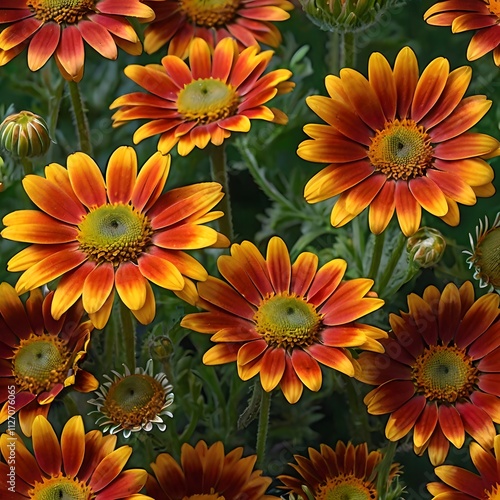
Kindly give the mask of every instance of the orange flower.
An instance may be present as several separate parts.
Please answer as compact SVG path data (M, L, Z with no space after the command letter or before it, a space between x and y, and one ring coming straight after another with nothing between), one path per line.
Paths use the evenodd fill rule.
M45 177L27 175L22 182L29 197L42 210L20 210L4 216L3 223L7 226L0 234L5 238L34 244L13 257L8 263L9 271L24 271L16 285L17 292L22 293L61 277L52 301L51 313L57 320L81 295L86 310L97 328L103 328L109 318L116 289L122 301L142 324L148 324L155 316L155 298L149 281L174 292L189 302L194 302L196 293L191 279L204 280L208 276L201 264L183 250L229 245L228 239L203 223L222 217L222 212L209 212L223 197L220 184L209 182L178 188L162 194L170 169L170 156L156 152L137 174L137 156L132 147L120 147L109 158L105 181L97 164L86 154L79 152L68 156L67 169L54 163L45 168Z
M155 475L148 475L146 486L147 493L157 500L193 500L202 498L211 499L225 498L230 499L267 500L279 500L279 497L264 495L271 483L271 478L262 476L262 470L253 470L256 460L255 455L242 458L243 447L236 448L226 455L223 443L219 441L208 447L204 441L199 441L194 448L185 442L181 449L180 466L170 454L163 453L158 456L155 462L150 465Z
M82 416L74 416L66 422L59 441L52 426L44 416L38 416L34 419L32 440L33 456L19 437L13 431L2 434L0 438L0 447L4 462L0 461L0 487L2 491L2 497L10 500L43 499L120 500L154 500L150 497L139 493L147 481L147 471L140 469L122 470L132 453L131 446L125 446L115 449L117 437L113 435L103 437L101 432L94 430L85 434ZM12 459L15 460L13 485L8 482L12 480Z
M348 263L341 259L332 260L318 270L318 256L308 252L301 253L292 266L285 242L276 236L269 241L266 260L251 242L231 245L231 256L221 256L218 260L219 271L230 284L213 277L198 285L199 306L209 311L186 315L181 322L181 326L203 333L213 334L211 340L218 343L203 356L204 364L213 365L236 361L239 375L245 381L259 373L263 389L269 392L279 384L287 400L291 403L297 402L301 396L304 385L312 391L318 391L322 384L322 372L318 362L351 376L355 373L357 365L348 348L352 347L383 352L378 340L388 335L380 329L357 322L359 318L383 306L381 299L366 296L374 282L369 279L355 279L341 283Z
M362 353L358 360L362 371L356 378L366 383L379 386L364 397L368 412L375 415L391 413L385 431L387 438L393 441L399 440L413 429L414 450L420 456L428 449L432 465L439 465L446 459L450 442L458 448L462 447L467 433L485 448L492 448L495 434L494 423L500 423L500 308L500 297L493 293L484 295L475 301L472 283L468 281L458 289L453 283L448 284L441 293L433 286L426 287L422 298L414 294L408 296L409 313L390 314L392 334L388 340L381 340L386 354Z
M162 60L162 65L128 66L124 73L151 94L136 92L119 97L111 104L110 109L121 107L113 116L115 127L131 120L144 119L150 120L135 132L133 139L136 144L149 137L161 134L157 149L166 154L177 144L179 155L186 156L195 146L203 150L209 142L219 145L234 132L249 132L252 119L261 119L283 124L287 122L287 117L281 111L265 106L268 101L278 94L290 91L294 84L286 81L292 76L289 70L281 69L262 75L273 55L272 51L259 52L258 47L249 47L240 53L234 39L226 38L218 43L212 55L208 44L202 38L196 38L191 45L189 60L191 69L178 56L165 56Z
M71 386L79 392L89 392L95 390L99 384L93 375L79 368L79 364L85 356L87 347L93 327L90 321L82 322L83 309L79 301L57 320L52 317L50 310L54 295L53 291L44 297L39 289L33 290L24 306L14 289L7 283L0 283L0 329L1 333L0 350L0 403L4 403L0 411L0 423L4 423L17 412L21 429L25 435L30 436L33 420L38 415L47 416L52 402L65 387Z
M53 54L63 77L67 80L79 81L83 77L84 61L84 41L106 59L117 59L117 45L130 54L139 55L143 49L134 29L126 17L135 17L142 21L148 21L154 19L154 12L138 0L63 0L2 0L0 11L0 24L9 24L0 34L0 66L5 65L28 46L28 66L32 72L40 69Z
M297 495L304 497L302 486L306 486L315 500L323 500L337 498L375 499L380 497L377 488L377 469L383 458L383 454L378 451L368 452L367 444L353 445L349 442L346 446L342 441L338 441L334 450L325 444L321 444L319 452L313 448L309 448L309 458L298 455L293 456L298 464L289 464L300 475L302 479L286 475L277 476L284 485L279 487ZM390 467L388 478L390 482L399 472L399 464L393 463Z
M369 227L377 235L385 230L395 211L403 233L410 237L420 226L422 208L451 225L458 225L460 215L457 203L474 205L477 197L488 197L494 195L493 171L483 158L498 156L500 143L489 135L466 132L481 119L492 104L483 96L463 97L471 78L471 69L464 66L450 72L448 59L438 57L427 66L420 77L416 55L407 46L398 54L393 71L386 59L379 53L372 54L369 61L369 80L353 69L342 69L339 77L328 75L325 82L330 97L309 96L306 103L328 124L308 124L303 129L312 139L300 143L297 154L305 160L330 164L311 179L305 187L305 198L311 204L339 195L331 214L331 224L336 227L345 225L369 206Z
M190 42L196 37L203 38L213 50L216 43L227 37L231 37L236 40L240 49L261 43L273 47L278 47L282 40L280 32L271 22L276 21L283 21L291 17L287 11L293 10L293 4L287 0L219 0L212 2L201 0L146 0L144 3L152 8L156 16L146 29L144 43L145 51L152 54L168 43L168 54L177 56L184 59L188 56Z
M436 500L472 500L476 499L483 500L493 500L499 498L500 492L500 435L496 435L494 441L494 446L492 451L486 451L475 442L471 442L470 447L470 455L473 463L479 473L479 475L473 473L468 470L459 467L448 465L444 465L436 468L435 473L444 483L435 482L427 484L427 488Z
M500 0L447 0L434 5L425 12L424 17L428 24L436 26L451 26L453 34L477 29L470 42L467 52L467 60L474 61L492 50L495 64L500 67Z

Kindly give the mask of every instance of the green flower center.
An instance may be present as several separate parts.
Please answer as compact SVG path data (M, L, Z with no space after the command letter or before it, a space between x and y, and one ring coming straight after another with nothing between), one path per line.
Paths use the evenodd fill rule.
M321 315L317 313L315 307L304 300L303 298L286 294L280 294L264 299L257 310L253 319L256 325L257 332L260 333L269 345L277 347L293 348L295 346L307 346L312 344L317 340L317 336L322 324L321 319Z
M369 482L365 482L351 474L349 475L340 474L340 475L332 478L328 478L326 483L324 483L318 486L314 496L315 500L372 500L377 498L377 492Z
M397 179L407 180L424 175L426 169L432 165L433 149L430 143L431 139L422 126L418 126L413 120L405 119L401 121L397 120L386 123L384 129L376 132L368 151L368 157L375 168L386 175L388 179Z
M140 426L154 420L160 413L164 407L165 399L165 391L159 381L152 377L146 374L133 374L124 377L118 380L111 385L104 401L102 412L107 415L109 419L125 428L132 428Z
M84 483L76 478L65 477L61 475L57 477L53 477L49 479L45 479L40 483L37 481L34 488L28 492L31 499L36 500L89 500L94 497L91 488Z
M201 27L210 28L223 26L233 20L240 4L240 0L179 0L180 9L187 17L190 22Z
M26 6L34 13L36 18L43 22L53 21L59 24L65 23L68 24L74 24L81 20L87 13L95 12L95 0L27 0Z
M233 87L217 79L209 78L207 79L199 79L188 84L178 93L177 105L178 111L184 120L189 121L196 121L201 124L205 124L217 121L225 118L234 115L239 103L239 98L237 93Z
M483 278L486 283L493 285L494 288L500 288L500 227L496 227L487 232L477 246L475 250L475 263L479 270L479 275Z
M49 390L56 384L64 381L67 375L68 369L68 364L71 354L66 347L66 343L54 335L45 334L40 336L31 334L29 338L21 340L20 344L14 353L12 361L12 368L16 383L19 389L29 391L36 394Z
M465 349L460 349L454 346L438 346L432 345L425 349L423 353L416 360L412 368L412 377L418 393L423 393L427 399L452 403L471 394L478 379L478 370L472 363L472 358L465 353Z
M153 231L148 218L143 214L136 211L131 205L119 204L115 205L104 205L88 213L78 227L79 233L77 238L80 243L80 249L88 255L90 259L99 263L110 262L116 266L125 261L136 261L138 257L150 243Z

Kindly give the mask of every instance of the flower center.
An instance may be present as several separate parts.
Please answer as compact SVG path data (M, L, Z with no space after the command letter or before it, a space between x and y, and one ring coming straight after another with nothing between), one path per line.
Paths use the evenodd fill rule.
M160 382L146 374L132 374L121 379L113 383L110 387L105 399L102 412L108 416L112 421L120 424L125 429L139 427L144 424L153 420L158 416L164 407L165 397L165 391Z
M315 500L371 500L377 498L377 493L375 488L371 484L360 479L351 474L347 475L342 474L332 478L328 478L327 482L319 485L314 496Z
M95 5L95 0L27 0L26 5L34 14L37 19L43 22L53 21L59 24L65 23L69 24L73 24L78 22L87 14L91 12L96 12Z
M47 334L39 335L32 334L26 339L22 339L19 345L15 351L12 360L12 369L16 384L21 390L27 390L34 394L38 394L44 391L50 390L55 384L63 382L67 376L68 368L68 364L71 354L66 347L66 343L56 336Z
M322 324L321 320L322 316L316 312L315 307L307 302L302 297L293 296L283 293L283 294L272 296L263 300L253 318L255 322L257 332L262 335L264 339L269 345L277 347L292 348L295 346L307 346L313 344L316 340Z
M497 482L492 488L490 492L485 490L485 498L488 500L500 500L500 486Z
M487 282L496 288L500 288L500 227L497 227L486 233L481 242L477 245L475 253L475 262L480 270L480 274L487 277Z
M496 16L500 18L500 1L498 0L486 0L486 4L490 12Z
M31 499L36 500L89 500L94 497L91 488L84 483L76 478L72 478L68 476L65 477L61 475L47 479L43 478L43 482L36 482L34 488L28 492Z
M186 500L225 500L225 497L216 493L212 493L214 494L195 494L188 497L185 497Z
M433 149L430 143L431 139L422 126L418 126L412 119L396 120L386 123L384 130L377 130L368 151L368 157L375 168L386 175L388 179L399 179L406 180L424 175L426 169L431 166L433 155Z
M218 27L222 26L233 20L240 4L240 0L180 0L179 3L181 11L186 15L190 22L199 26L207 28Z
M239 103L239 98L235 89L230 85L226 84L218 79L209 78L207 79L199 79L188 84L178 93L177 105L178 111L184 120L189 121L197 121L201 124L205 124L217 121L230 116L234 115Z
M465 349L460 349L454 346L439 346L431 345L416 360L412 368L412 377L418 392L423 393L427 399L443 401L452 403L463 397L470 395L478 378L478 370L472 363L472 358L465 353Z
M109 262L116 266L122 262L129 261L136 261L138 257L150 243L153 231L149 220L145 215L138 212L130 205L119 204L115 205L104 205L88 213L78 227L79 233L77 238L80 243L80 249L88 255L89 259L97 261L98 263Z

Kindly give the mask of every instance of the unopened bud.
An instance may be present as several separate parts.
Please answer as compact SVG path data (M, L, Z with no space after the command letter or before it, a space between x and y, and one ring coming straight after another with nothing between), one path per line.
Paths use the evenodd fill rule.
M161 336L153 338L150 342L149 347L150 354L153 359L162 363L168 363L170 357L173 352L173 346L171 340L166 336Z
M438 263L443 255L446 247L446 242L442 234L436 229L428 227L422 227L410 237L407 239L407 249L410 261L421 268L428 268Z
M46 153L51 143L51 140L47 124L43 118L28 111L21 111L21 112L10 115L0 124L0 145L5 149L15 156L21 158L29 158L39 156Z

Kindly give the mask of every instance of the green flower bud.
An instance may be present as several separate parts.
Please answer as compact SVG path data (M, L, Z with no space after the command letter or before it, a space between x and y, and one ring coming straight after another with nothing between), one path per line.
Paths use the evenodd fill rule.
M348 32L362 30L377 22L384 12L390 8L405 3L401 0L299 0L305 12L311 21L325 31Z
M158 336L151 339L149 346L149 352L152 358L157 361L161 362L163 364L168 363L170 357L173 352L173 346L171 340L166 336Z
M51 142L47 124L43 118L28 111L21 111L21 112L10 115L0 124L0 146L8 151L14 156L22 158L29 158L42 155L47 152Z
M428 268L438 263L443 255L446 247L446 242L442 234L436 229L428 227L422 227L410 237L407 239L407 250L409 254L410 262L421 268Z

